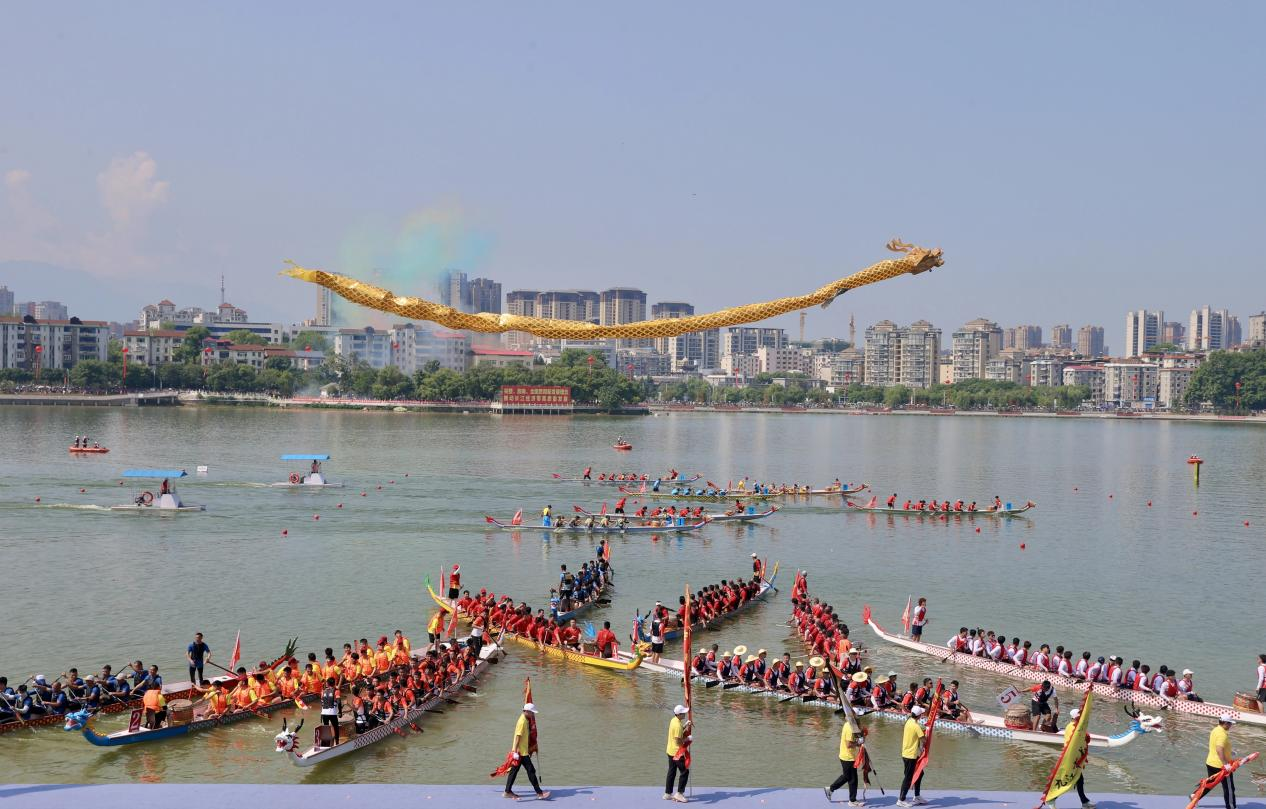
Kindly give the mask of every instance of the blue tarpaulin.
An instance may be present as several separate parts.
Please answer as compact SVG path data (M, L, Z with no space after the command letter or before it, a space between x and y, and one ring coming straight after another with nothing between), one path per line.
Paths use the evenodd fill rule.
M326 461L330 459L329 454L288 454L281 456L281 460L286 461Z

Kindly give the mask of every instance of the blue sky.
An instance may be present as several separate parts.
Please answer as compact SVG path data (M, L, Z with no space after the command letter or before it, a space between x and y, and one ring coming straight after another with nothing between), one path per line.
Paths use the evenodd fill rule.
M449 263L512 288L642 286L654 300L690 300L703 310L807 291L884 257L883 244L893 236L946 250L944 269L866 289L809 314L809 335L844 334L850 311L860 324L926 318L948 330L979 314L1013 324L1102 323L1118 348L1126 309L1162 308L1175 320L1205 302L1244 315L1266 307L1262 251L1266 60L1260 42L1266 7L1258 3L907 4L364 4L29 3L9 1L0 58L0 262L37 261L89 275L105 292L71 306L83 316L130 317L143 302L171 296L181 304L214 304L221 272L232 300L260 320L310 317L312 290L275 274L284 259L365 276L376 270L400 292L426 292L427 280Z

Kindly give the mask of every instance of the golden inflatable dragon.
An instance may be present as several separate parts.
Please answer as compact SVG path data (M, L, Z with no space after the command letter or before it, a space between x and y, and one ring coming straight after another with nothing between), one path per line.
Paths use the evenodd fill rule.
M582 321L560 320L509 314L467 313L417 297L397 296L392 292L340 274L301 267L293 262L282 274L326 287L345 299L367 307L413 319L433 321L451 329L490 333L521 331L549 339L658 338L749 323L818 305L824 308L840 295L852 289L907 274L918 274L943 265L942 250L917 247L894 238L886 247L904 256L881 261L856 273L828 284L809 294L735 307L707 314L667 319L647 320L616 325L600 325Z

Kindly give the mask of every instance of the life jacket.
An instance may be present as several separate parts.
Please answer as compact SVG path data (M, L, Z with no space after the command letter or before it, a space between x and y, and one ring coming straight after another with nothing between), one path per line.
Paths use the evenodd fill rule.
M144 693L143 700L143 709L155 711L159 711L165 702L159 689L149 689Z
M222 714L227 710L228 704L227 696L221 691L217 689L209 696L209 702L212 714Z
M240 708L245 708L256 702L256 692L251 688L247 686L239 686L233 693L235 704Z

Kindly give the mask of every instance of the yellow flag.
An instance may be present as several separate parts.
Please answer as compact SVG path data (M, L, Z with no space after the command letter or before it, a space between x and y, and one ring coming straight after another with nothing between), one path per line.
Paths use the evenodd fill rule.
M1043 804L1053 802L1057 797L1074 788L1084 771L1088 756L1089 743L1089 722L1092 704L1093 685L1084 698L1076 723L1070 728L1065 728L1065 742L1063 750L1053 770L1042 798Z

